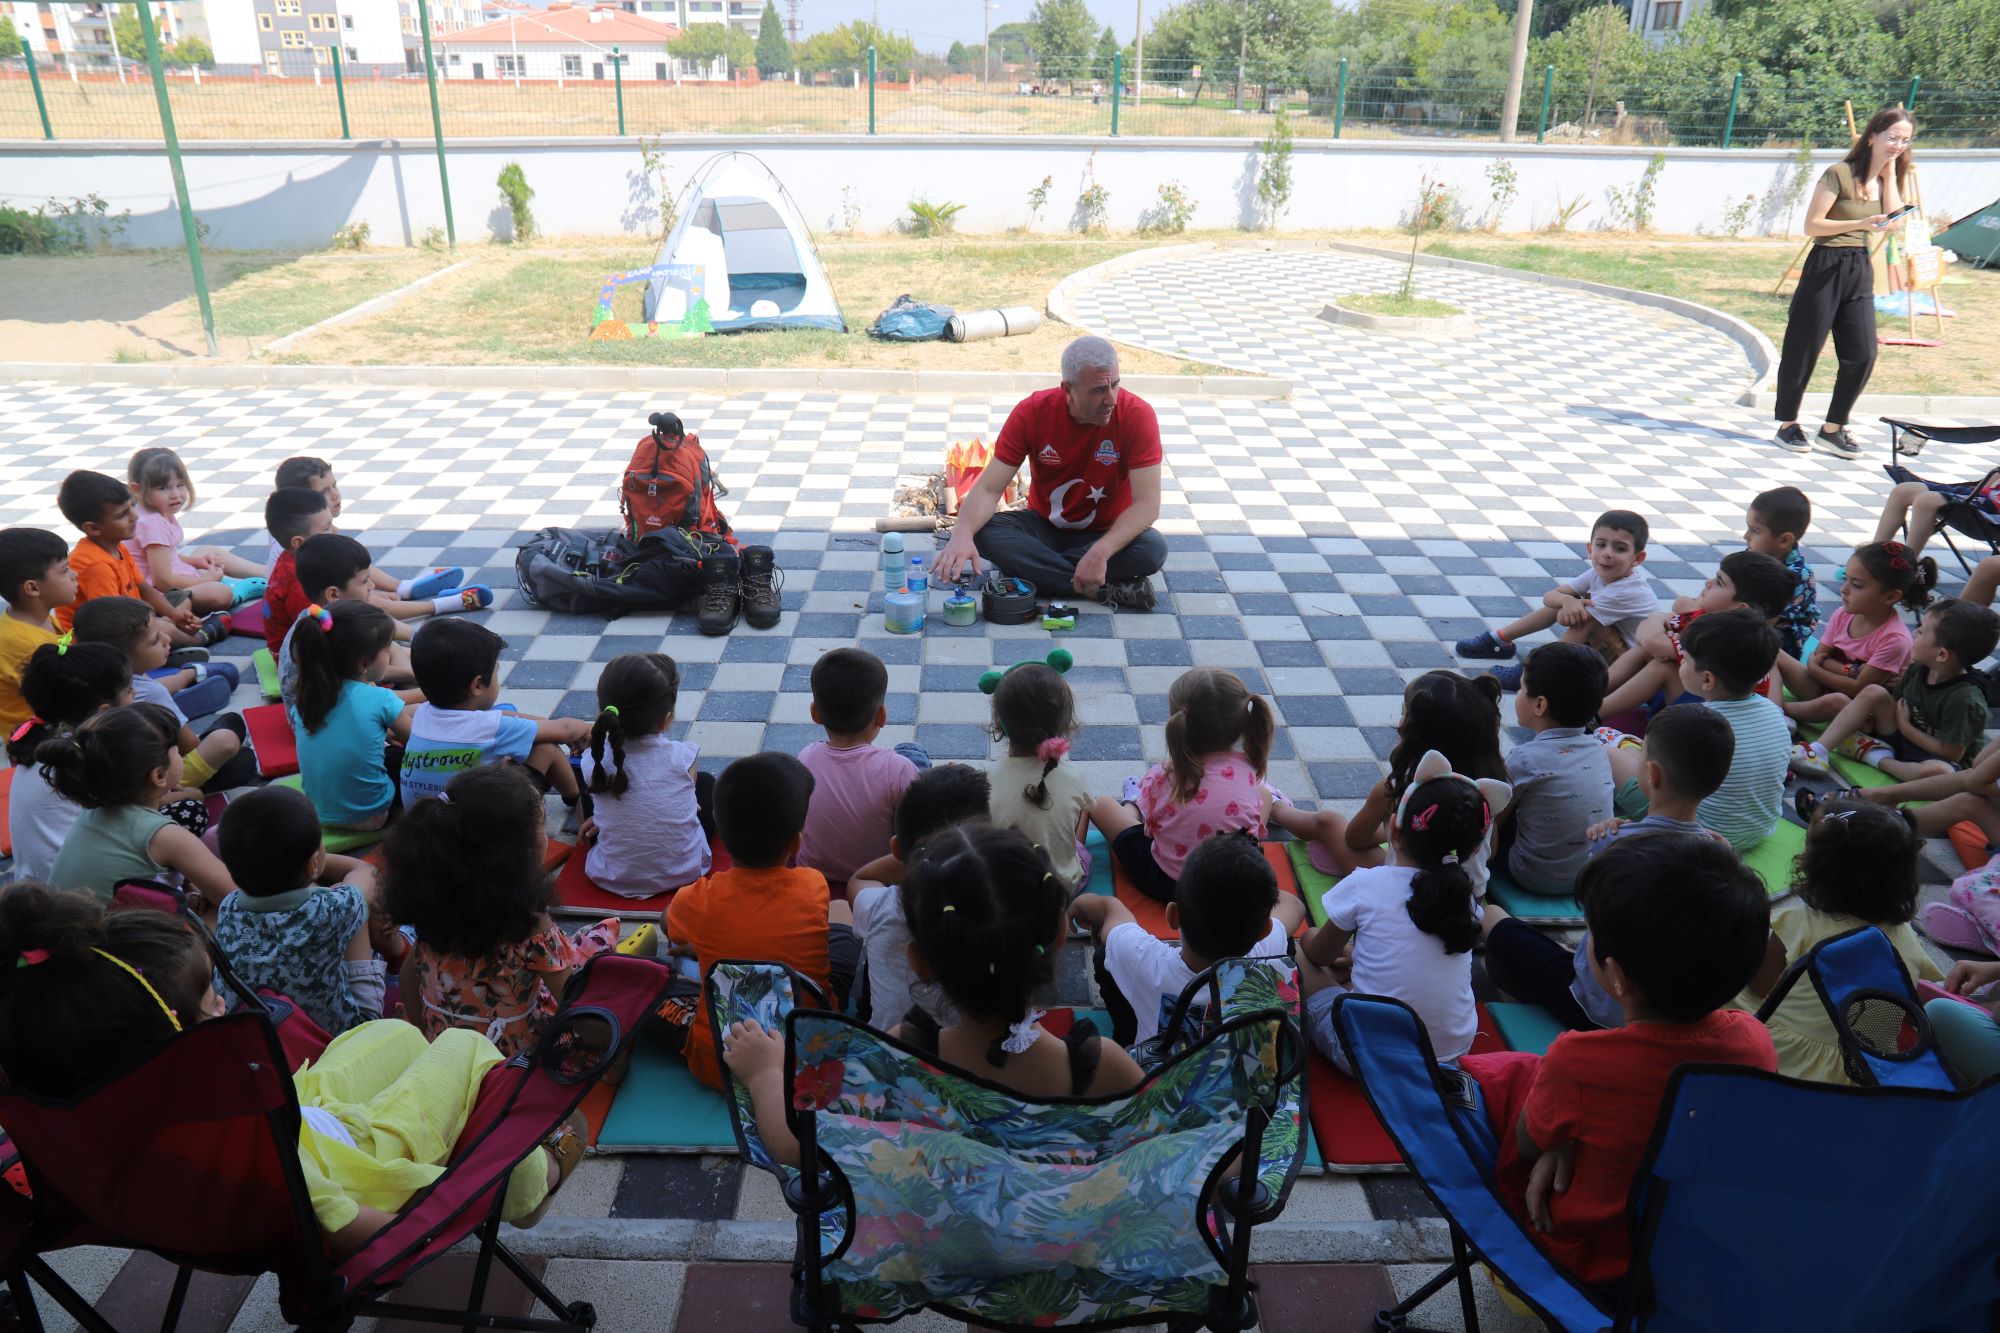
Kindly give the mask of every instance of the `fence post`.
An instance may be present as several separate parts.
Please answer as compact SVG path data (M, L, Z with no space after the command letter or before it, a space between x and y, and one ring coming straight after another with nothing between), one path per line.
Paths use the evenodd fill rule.
M1334 116L1333 139L1340 139L1344 120L1344 106L1348 72L1348 59L1344 57L1339 60Z
M872 136L876 134L876 74L877 63L876 49L872 43L867 49L868 107L868 134Z
M1122 85L1122 50L1114 52L1112 67L1112 82L1111 135L1116 138L1119 134L1121 89Z
M345 95L341 48L337 44L332 47L332 65L341 125L341 136L344 140L351 139L351 134L348 111Z
M441 120L441 111L428 12L428 0L417 0L419 22L422 34L425 64L433 124L449 251L455 254L455 224L451 203Z
M1920 76L1913 75L1910 80L1907 94L1904 106L1906 110L1914 112L1921 81Z
M626 125L625 110L622 91L622 61L619 47L614 44L611 54L614 76L614 84L617 114L617 134L622 137L626 135Z
M1540 114L1536 141L1538 145L1544 143L1551 105L1554 71L1553 63L1545 66L1544 92Z
M157 32L149 3L136 4L173 181L209 356L214 357L219 353L213 310L202 258L196 221L193 213L162 65Z
M45 139L51 141L54 137L43 91L32 51L23 43L23 54Z
M1741 86L1743 81L1743 74L1739 71L1734 77L1721 145L1725 149L1732 147L1734 122L1736 117Z

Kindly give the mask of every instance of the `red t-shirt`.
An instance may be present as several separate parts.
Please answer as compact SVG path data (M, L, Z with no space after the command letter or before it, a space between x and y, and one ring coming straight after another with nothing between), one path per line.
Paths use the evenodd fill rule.
M1030 465L1029 507L1061 529L1103 531L1131 504L1130 471L1160 465L1163 456L1155 411L1135 394L1121 390L1111 420L1103 426L1076 422L1068 411L1065 391L1059 386L1026 397L1012 410L995 443L994 460L1008 466Z
M279 653L285 637L298 616L311 603L297 576L294 551L284 551L273 565L267 580L265 634L267 646L274 656Z

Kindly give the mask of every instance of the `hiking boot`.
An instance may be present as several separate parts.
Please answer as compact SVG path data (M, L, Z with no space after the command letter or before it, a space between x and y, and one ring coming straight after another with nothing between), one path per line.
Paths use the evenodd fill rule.
M1813 442L1817 447L1841 457L1852 459L1862 457L1862 447L1847 431L1843 426L1829 430L1823 429L1816 434Z
M1157 597L1149 577L1140 576L1127 579L1108 582L1101 587L1098 600L1115 609L1124 609L1148 612L1154 609L1157 604Z
M1795 453L1805 453L1810 451L1811 445L1807 435L1796 422L1778 429L1773 440L1779 447Z
M703 562L702 582L698 597L697 623L700 633L709 636L726 635L735 627L742 614L741 574L739 557L735 551L730 551L707 556Z
M740 553L741 574L740 593L743 616L753 629L772 629L780 623L782 609L780 591L783 583L782 572L775 567L773 551L769 546L745 546Z

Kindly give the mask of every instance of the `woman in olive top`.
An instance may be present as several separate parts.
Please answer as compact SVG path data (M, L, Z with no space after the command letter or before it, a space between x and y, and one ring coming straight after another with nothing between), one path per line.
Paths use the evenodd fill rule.
M1869 249L1872 237L1903 225L1887 218L1902 206L1913 165L1909 148L1915 125L1908 111L1896 106L1875 113L1846 157L1823 173L1808 204L1804 229L1813 246L1791 301L1777 378L1777 445L1795 452L1807 452L1813 443L1797 422L1801 400L1830 330L1839 365L1825 421L1816 438L1819 446L1842 457L1858 457L1861 449L1846 431L1850 410L1870 377L1876 355L1876 323Z

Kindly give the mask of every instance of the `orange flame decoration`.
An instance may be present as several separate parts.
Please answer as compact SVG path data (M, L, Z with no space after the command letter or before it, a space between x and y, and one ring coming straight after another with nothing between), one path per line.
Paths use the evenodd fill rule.
M976 482L981 471L991 459L992 451L982 440L976 439L970 442L949 444L945 450L946 484L961 502Z

